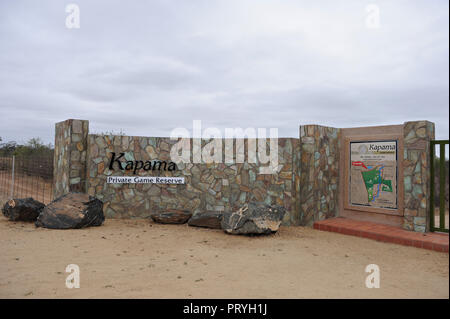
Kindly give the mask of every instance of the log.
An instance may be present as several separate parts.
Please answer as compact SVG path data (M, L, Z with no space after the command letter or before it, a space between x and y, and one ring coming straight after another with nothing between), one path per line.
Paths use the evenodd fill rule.
M169 209L164 211L156 213L151 214L150 216L154 222L164 224L183 224L187 222L192 215L191 211L183 210Z
M265 235L277 232L284 216L286 211L284 207L277 205L268 205L264 203L250 202L237 211L232 213L228 212L224 213L221 224L222 228L226 233L242 235Z
M105 218L103 212L103 203L98 199L83 193L76 193L72 192L62 196L53 201L43 209L36 221L35 225L38 227L42 227L54 229L77 229L92 226L101 226Z
M12 221L36 221L39 215L45 206L42 202L37 201L30 197L31 198L20 198L12 199L7 202L2 209L2 214L8 218Z
M202 227L216 229L221 229L221 223L223 215L223 213L222 212L212 211L207 211L205 212L197 213L189 219L188 224L189 226Z

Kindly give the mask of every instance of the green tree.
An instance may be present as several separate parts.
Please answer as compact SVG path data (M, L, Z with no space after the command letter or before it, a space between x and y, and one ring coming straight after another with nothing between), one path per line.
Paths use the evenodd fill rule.
M17 156L26 156L49 157L53 157L53 146L50 144L45 145L40 137L30 138L27 143L23 145L18 145L15 141L10 141L6 143L0 143L0 156L10 156L14 155Z

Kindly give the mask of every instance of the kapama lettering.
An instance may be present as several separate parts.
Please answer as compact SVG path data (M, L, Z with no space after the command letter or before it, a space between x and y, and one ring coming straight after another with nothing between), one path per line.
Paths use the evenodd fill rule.
M369 149L371 151L377 151L375 152L382 151L395 151L396 149L396 145L380 145L370 144Z
M112 151L111 155L111 159L109 165L109 170L114 170L114 163L117 163L117 167L121 170L126 170L133 171L133 174L136 174L141 168L145 171L152 171L156 170L161 171L161 170L166 171L173 171L177 170L177 165L173 162L169 162L157 160L149 161L143 161L139 160L133 161L120 161L121 158L124 157L125 153L120 153L116 159L116 153Z

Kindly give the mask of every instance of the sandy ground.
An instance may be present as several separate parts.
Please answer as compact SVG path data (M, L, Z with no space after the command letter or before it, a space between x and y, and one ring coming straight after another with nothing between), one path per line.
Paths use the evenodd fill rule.
M146 220L107 220L104 226L78 230L52 230L35 228L33 224L9 221L1 215L0 220L0 298L449 298L449 254L379 242L367 239L326 232L300 227L284 227L275 235L264 237L245 237L228 235L219 230L195 228L184 225L159 225ZM372 290L365 287L365 266L373 263L379 265L381 276L381 288ZM66 274L65 269L68 264L77 264L80 268L80 289L69 289L65 287Z

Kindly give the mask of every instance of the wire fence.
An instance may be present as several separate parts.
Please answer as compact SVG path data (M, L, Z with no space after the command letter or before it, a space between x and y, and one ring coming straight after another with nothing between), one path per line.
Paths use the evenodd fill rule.
M18 198L31 197L46 204L50 202L53 198L53 157L20 157L10 156L8 157L0 157L0 199L4 201L13 198Z

